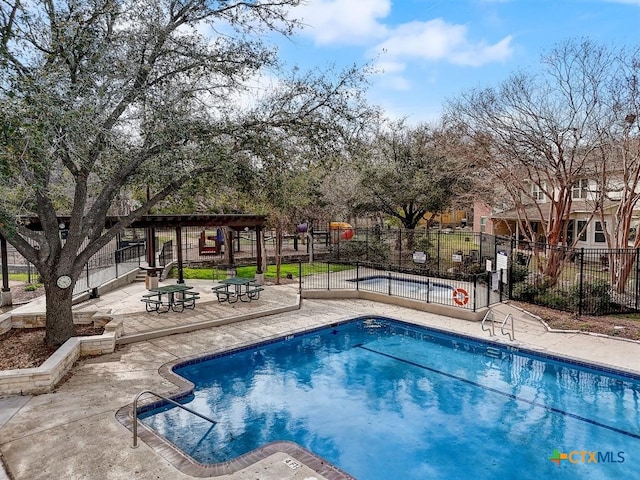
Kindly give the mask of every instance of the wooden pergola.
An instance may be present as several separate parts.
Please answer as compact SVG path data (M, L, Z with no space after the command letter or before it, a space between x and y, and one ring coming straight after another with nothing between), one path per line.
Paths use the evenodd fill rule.
M148 266L147 274L152 277L157 276L157 269L155 263L155 242L150 240L155 237L155 229L160 228L175 228L178 270L178 283L184 283L183 272L182 239L182 228L190 226L213 227L226 227L232 231L243 231L249 229L256 231L256 257L257 269L256 274L262 274L262 232L267 218L261 215L239 214L199 214L171 215L146 215L134 221L128 228L144 228L146 232L146 257ZM10 292L7 258L7 243L5 238L0 235L0 260L2 264L2 292ZM39 217L24 217L19 217L19 221L28 228L35 230L42 230L42 225ZM58 216L57 220L60 230L65 230L69 228L72 218L68 216ZM105 223L107 228L117 223L123 217L113 216L107 216ZM229 248L230 263L233 264L233 248Z

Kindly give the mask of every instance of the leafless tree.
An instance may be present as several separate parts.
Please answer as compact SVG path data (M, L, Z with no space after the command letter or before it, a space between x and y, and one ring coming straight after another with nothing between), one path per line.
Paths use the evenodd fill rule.
M607 119L607 98L615 58L609 49L587 41L568 40L542 57L541 68L535 73L515 73L497 87L472 90L449 102L447 109L447 122L463 127L473 155L473 161L485 169L494 181L500 182L509 194L518 213L522 233L533 239L532 221L541 221L546 245L543 273L554 282L564 265L564 256L558 246L567 245L567 222L572 205L572 188L577 180L594 176L596 153L602 144L601 126ZM595 196L590 207L594 213L598 211L603 196Z

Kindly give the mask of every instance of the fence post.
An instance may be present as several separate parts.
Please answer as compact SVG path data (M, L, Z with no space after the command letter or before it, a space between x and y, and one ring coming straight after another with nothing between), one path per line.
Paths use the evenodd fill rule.
M327 290L330 290L330 261L327 261Z
M302 261L300 260L298 261L299 265L298 271L299 283L299 290L298 292L301 296L302 288Z
M473 283L473 312L476 312L477 296L477 276L474 276ZM489 293L489 283L487 283L488 288L487 290Z
M583 306L583 286L584 278L583 280L584 266L584 248L580 248L580 272L579 291L578 314L579 318L582 314Z
M359 263L357 260L356 265L356 289L358 292L359 288L359 278L360 280L359 271Z
M638 295L640 292L640 288L638 288L638 278L640 275L640 264L638 261L638 257L640 257L640 248L636 248L636 310L638 310Z
M368 255L369 253L369 230L368 226L365 230L365 260L368 261L369 261Z
M487 288L486 301L486 306L488 307L490 303L490 297L492 285L491 283L492 281L492 272L486 271L485 272L485 280ZM478 279L478 275L474 276L474 291L475 289L475 284Z
M440 261L441 257L440 246L440 242L441 232L439 229L437 232L437 259L438 259L437 263L437 267L438 273L441 269L441 266Z
M392 293L391 282L391 272L392 271L388 270L388 294L390 297Z
M399 254L398 263L399 267L402 267L402 228L399 228L398 231L398 238L399 250Z

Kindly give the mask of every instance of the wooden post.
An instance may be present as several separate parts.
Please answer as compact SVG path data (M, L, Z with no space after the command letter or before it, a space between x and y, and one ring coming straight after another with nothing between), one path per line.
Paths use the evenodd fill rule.
M9 285L8 262L7 244L6 240L4 236L0 235L0 259L2 266L2 287L0 297L0 306L8 305L12 305L11 293Z

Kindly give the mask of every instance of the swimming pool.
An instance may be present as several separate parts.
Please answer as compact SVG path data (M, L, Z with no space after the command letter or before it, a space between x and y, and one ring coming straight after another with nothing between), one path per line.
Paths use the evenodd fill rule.
M573 479L640 478L640 378L543 357L521 350L514 350L389 319L367 317L188 363L174 368L175 372L197 384L187 406L218 421L214 426L177 408L157 408L141 413L142 421L201 463L223 462L275 440L291 440L320 455L361 480L462 478Z
M430 302L449 304L454 304L454 287L444 283L420 280L419 279L379 275L374 275L366 277L353 279L347 281L356 283L360 289L397 296L405 297Z

